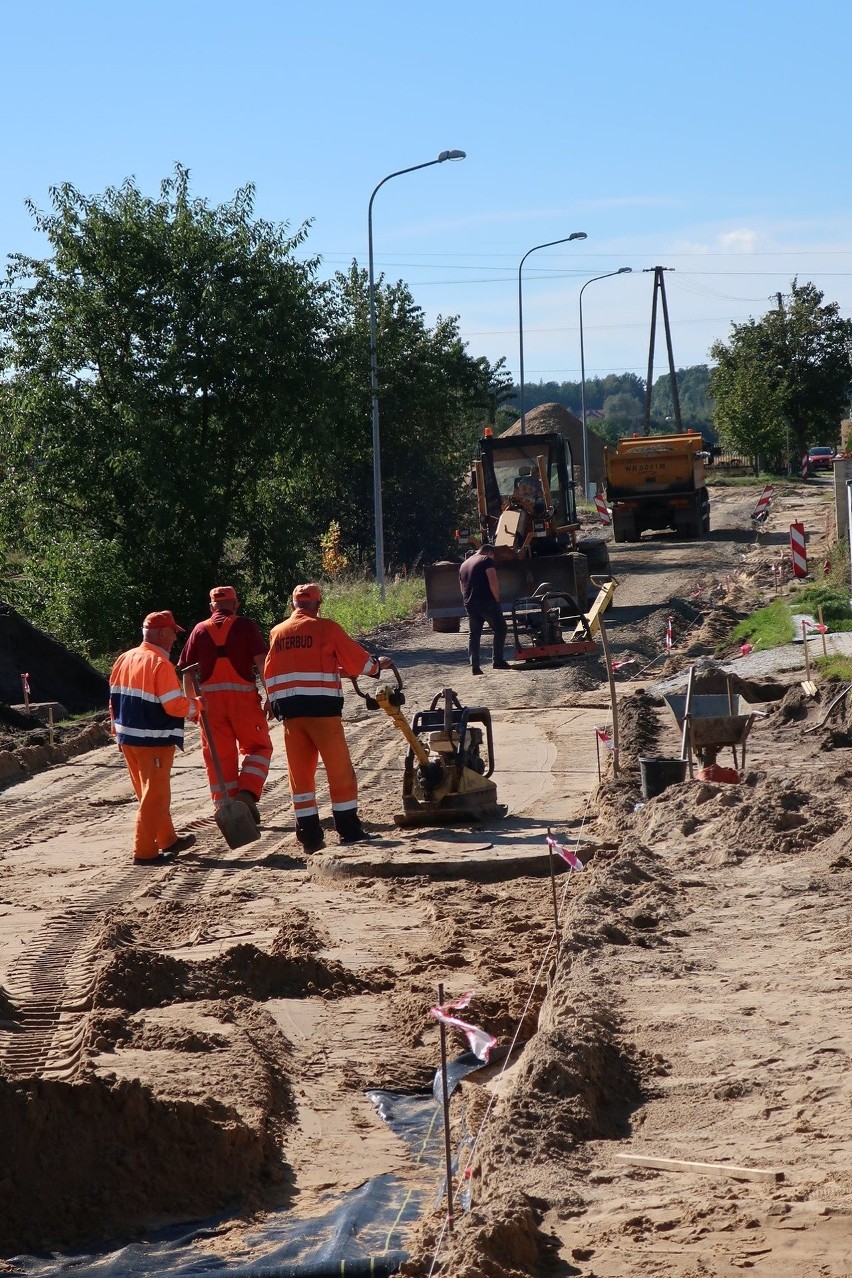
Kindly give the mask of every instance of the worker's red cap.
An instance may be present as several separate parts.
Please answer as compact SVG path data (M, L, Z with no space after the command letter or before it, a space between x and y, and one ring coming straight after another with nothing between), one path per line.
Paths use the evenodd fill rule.
M237 602L237 594L234 587L229 585L215 586L210 592L210 603Z
M184 628L178 625L171 611L156 611L148 614L143 621L142 626L143 631L170 628L179 633L185 633Z
M322 592L320 587L317 583L313 583L298 584L294 589L292 596L293 607L298 607L306 603L320 603L322 600Z

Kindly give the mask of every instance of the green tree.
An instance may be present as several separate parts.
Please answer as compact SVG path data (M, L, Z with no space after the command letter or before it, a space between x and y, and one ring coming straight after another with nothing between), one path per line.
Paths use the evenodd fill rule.
M609 374L602 378L587 377L585 383L585 400L587 412L603 408L605 398L623 393L633 395L644 402L644 380L634 373L619 374ZM567 382L557 383L552 381L535 384L525 384L525 406L526 412L545 403L557 403L567 408L579 417L581 413L582 399L581 382ZM513 404L519 404L519 388L512 384L509 397Z
M852 372L852 321L841 318L837 303L823 304L823 295L812 283L800 284L794 278L789 296L761 319L734 326L729 342L716 341L710 353L717 366L711 370L708 389L716 405L716 426L725 444L745 455L777 460L786 454L788 436L790 460L797 458L811 443L832 443L837 439L839 421L848 402Z
M493 422L510 383L501 361L495 366L466 352L455 317L440 317L430 329L404 282L389 283L376 282L382 488L386 558L391 569L444 554L466 503L464 483L482 426ZM369 293L366 273L354 264L347 273L338 273L332 282L328 385L331 394L323 409L329 452L313 461L310 508L313 524L324 529L333 518L340 522L343 546L363 562L374 553L373 465L369 380Z
M46 260L13 256L0 292L0 366L4 379L0 423L6 441L0 513L0 536L15 531L29 570L17 596L37 618L73 642L99 653L121 645L150 606L172 607L180 617L201 615L208 587L223 571L243 568L263 583L270 564L292 565L300 515L285 489L310 442L313 394L325 377L325 314L313 262L294 258L308 232L254 220L251 185L217 208L190 196L188 171L178 166L154 200L143 195L131 181L90 198L66 184L51 190L52 212L30 210L52 253Z
M700 432L710 440L715 436L714 423L714 407L708 391L710 372L709 365L697 365L675 370L682 425L684 430L695 430ZM670 376L667 372L655 381L652 389L651 414L653 420L669 431L674 429L674 405Z
M617 439L618 436L642 431L643 413L643 401L628 392L621 391L607 396L603 401L604 423L609 438Z

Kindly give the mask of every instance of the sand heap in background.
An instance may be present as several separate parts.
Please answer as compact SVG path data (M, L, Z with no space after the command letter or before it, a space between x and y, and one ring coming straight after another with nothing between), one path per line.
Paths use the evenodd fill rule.
M582 422L576 415L560 404L549 403L538 406L525 414L525 431L530 434L559 433L569 441L575 470L582 476L583 453ZM588 440L590 477L592 481L604 481L604 441L589 429ZM520 435L520 419L500 436Z

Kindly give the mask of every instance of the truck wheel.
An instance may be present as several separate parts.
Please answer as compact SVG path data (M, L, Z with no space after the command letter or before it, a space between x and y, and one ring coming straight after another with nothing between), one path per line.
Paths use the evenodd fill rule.
M590 575L608 576L610 572L610 564L607 543L601 538L580 539L577 544L577 550L586 556Z
M432 631L438 633L460 633L461 622L459 617L445 617L439 618L437 617L432 619Z

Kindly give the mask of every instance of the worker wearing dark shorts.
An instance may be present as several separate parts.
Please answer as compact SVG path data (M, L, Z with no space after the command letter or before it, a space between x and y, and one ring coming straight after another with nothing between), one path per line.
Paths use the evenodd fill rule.
M469 619L469 654L472 673L477 676L483 673L480 664L480 645L483 628L487 621L493 633L493 669L510 669L504 658L504 650L507 628L499 600L499 586L493 559L494 547L488 543L484 543L477 552L466 559L459 569L459 578L463 602Z

